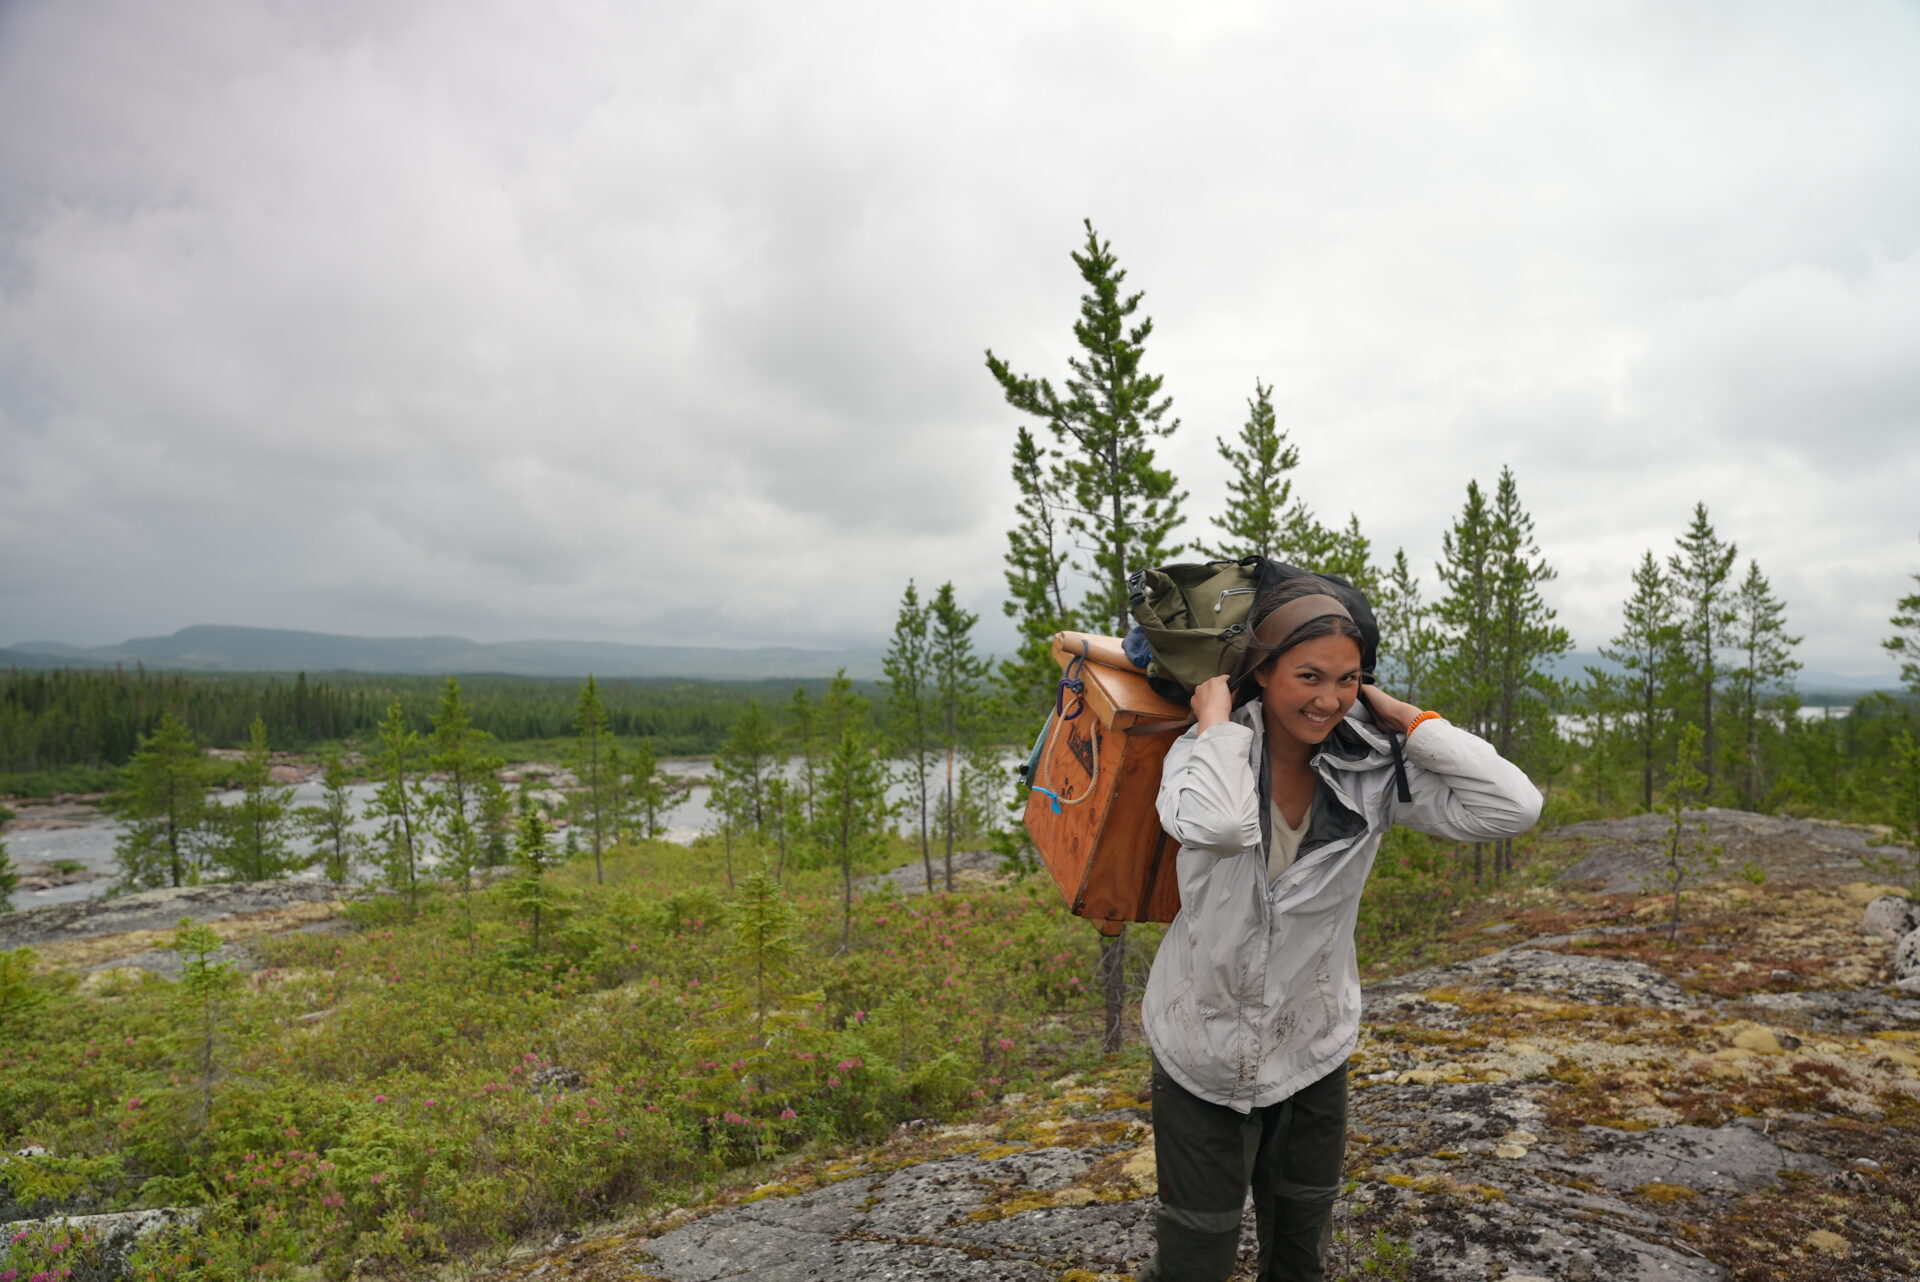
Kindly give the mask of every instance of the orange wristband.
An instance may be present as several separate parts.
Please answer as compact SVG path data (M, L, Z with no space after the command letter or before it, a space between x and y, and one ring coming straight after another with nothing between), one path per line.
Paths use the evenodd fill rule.
M1440 718L1441 714L1435 711L1429 710L1420 712L1408 725L1404 733L1408 738L1418 726L1427 720Z

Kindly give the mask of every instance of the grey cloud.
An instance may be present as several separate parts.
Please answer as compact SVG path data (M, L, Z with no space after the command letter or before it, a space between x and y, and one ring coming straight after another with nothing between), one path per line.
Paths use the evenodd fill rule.
M1512 464L1561 578L1552 592L1583 646L1608 635L1640 547L1665 551L1699 498L1781 586L1822 665L1875 668L1881 613L1914 567L1916 248L1920 178L1907 153L1920 110L1906 82L1920 39L1910 6L1870 3L1815 17L1788 5L1497 7L1468 19L1436 6L991 6L944 12L862 4L578 8L490 4L175 7L72 0L0 8L0 544L0 615L19 633L104 642L205 620L342 630L675 641L722 631L807 644L872 643L886 632L905 579L953 580L993 626L1012 491L1005 464L1015 420L979 363L982 347L1058 380L1080 287L1067 257L1086 215L1112 240L1159 326L1150 354L1187 425L1161 455L1190 485L1189 536L1206 535L1224 484L1212 439L1236 430L1255 377L1268 380L1304 454L1299 492L1331 520L1355 510L1383 552L1402 544L1426 574L1467 482ZM709 610L691 608L713 558L780 571Z

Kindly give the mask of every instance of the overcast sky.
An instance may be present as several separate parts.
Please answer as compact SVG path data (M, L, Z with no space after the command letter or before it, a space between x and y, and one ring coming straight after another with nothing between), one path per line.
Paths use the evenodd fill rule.
M1206 536L1226 481L1213 438L1235 433L1259 378L1302 454L1296 489L1331 522L1354 512L1384 552L1403 545L1426 578L1467 485L1511 465L1557 579L1547 593L1582 648L1607 641L1641 552L1668 553L1697 501L1785 597L1809 667L1884 674L1888 615L1920 566L1920 8L1911 3L902 4L13 0L0 4L0 639L108 643L206 621L366 634L878 646L907 580L954 582L997 647L1015 416L982 365L984 348L1058 382L1071 346L1082 217L1108 238L1157 325L1147 353L1184 425L1161 454L1189 490L1189 533Z

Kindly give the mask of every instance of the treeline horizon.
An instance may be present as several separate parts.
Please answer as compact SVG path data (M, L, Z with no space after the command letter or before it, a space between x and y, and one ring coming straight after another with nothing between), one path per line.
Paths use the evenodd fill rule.
M207 748L246 748L254 719L261 720L276 751L308 752L333 744L370 742L396 701L407 726L425 733L443 694L445 676L405 674L199 673L142 668L0 670L0 777L81 767L123 768L170 711ZM735 681L644 677L598 679L612 735L650 740L660 756L708 756L722 749L736 719L750 701L762 704L777 720L796 689L823 698L833 678L771 678ZM502 744L568 738L575 729L581 678L478 675L460 677L475 725ZM853 690L870 697L879 687L872 681L853 681Z

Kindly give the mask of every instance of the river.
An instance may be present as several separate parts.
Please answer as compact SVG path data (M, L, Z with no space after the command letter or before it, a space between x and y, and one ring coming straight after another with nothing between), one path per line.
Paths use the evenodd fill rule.
M4 837L15 866L24 869L32 865L76 864L91 877L39 890L17 889L11 897L17 909L81 900L104 895L118 871L113 850L126 825L89 806L41 807L14 802L22 826L10 825ZM685 843L713 827L709 788L702 782L677 794L664 816L667 839ZM379 826L363 815L378 785L357 783L348 788L356 816L355 830L372 836ZM660 771L673 778L703 778L713 769L708 758L680 758L661 761ZM315 780L293 786L292 805L318 805L322 798L322 786ZM890 801L903 803L909 791L897 774L889 789ZM241 796L236 791L212 794L213 799L229 804ZM930 785L937 789L943 779L942 767L937 764L930 774ZM1009 770L1024 757L1009 751L1006 761ZM293 875L319 877L317 870ZM306 850L305 843L295 840L296 849Z

